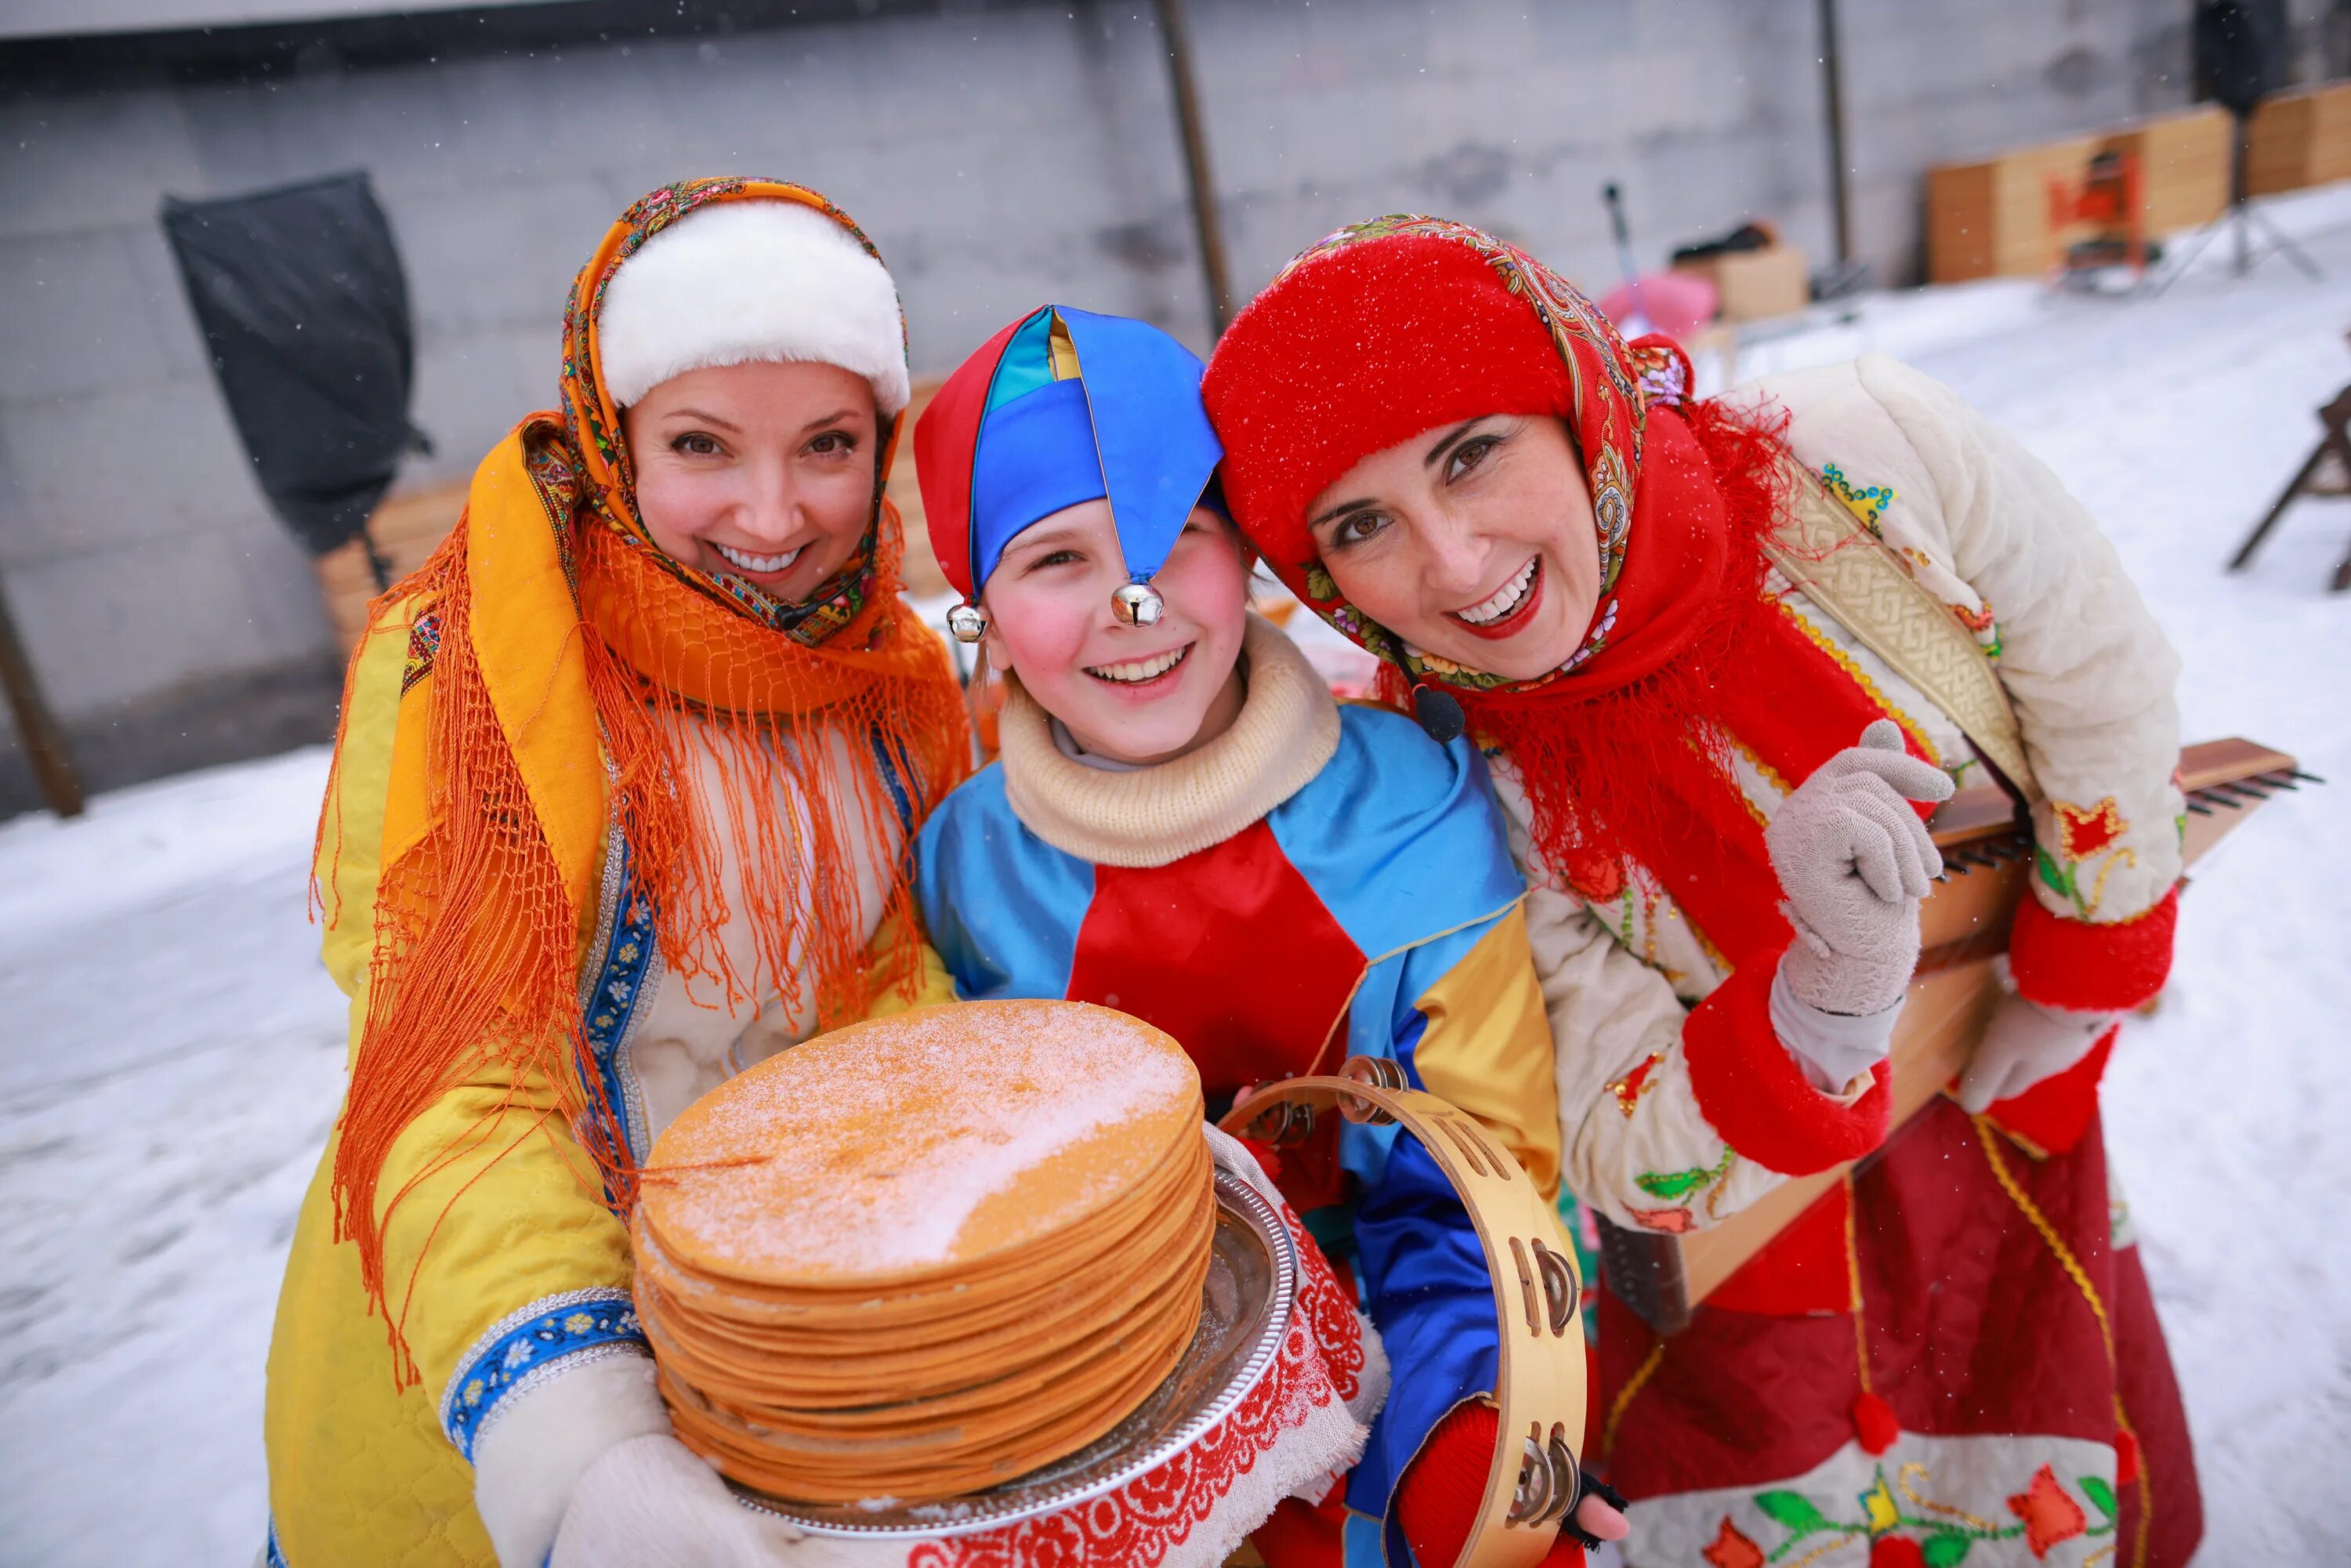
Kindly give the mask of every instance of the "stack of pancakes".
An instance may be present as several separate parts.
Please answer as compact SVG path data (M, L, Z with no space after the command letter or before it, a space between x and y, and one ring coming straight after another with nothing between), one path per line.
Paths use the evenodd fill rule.
M1082 1448L1128 1415L1176 1365L1199 1320L1216 1213L1197 1073L1174 1040L1125 1014L1075 1002L1011 1001L932 1009L848 1028L782 1053L731 1080L684 1112L657 1142L632 1227L637 1301L680 1438L736 1482L778 1498L817 1503L946 1499L999 1484Z

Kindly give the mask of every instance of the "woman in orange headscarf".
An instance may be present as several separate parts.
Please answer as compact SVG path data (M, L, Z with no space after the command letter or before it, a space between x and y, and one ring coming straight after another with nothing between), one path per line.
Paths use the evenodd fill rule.
M351 665L317 861L329 968L353 998L350 1088L298 1226L269 1362L270 1563L505 1563L639 1560L625 1533L643 1527L699 1561L755 1560L763 1531L672 1437L631 1306L625 1213L640 1161L671 1116L728 1073L835 1023L916 999L949 999L908 911L908 844L924 814L959 778L968 756L958 691L941 646L898 600L899 524L883 492L908 393L903 320L888 273L848 215L800 186L744 179L693 181L654 191L618 220L574 284L566 321L559 410L528 415L476 470L465 520L425 568L383 600ZM655 1500L662 1517L619 1522L575 1500Z

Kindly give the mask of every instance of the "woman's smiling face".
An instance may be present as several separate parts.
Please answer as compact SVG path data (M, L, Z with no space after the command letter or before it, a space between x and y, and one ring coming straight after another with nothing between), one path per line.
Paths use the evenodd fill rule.
M803 601L848 560L870 523L879 455L879 421L872 389L864 378L835 365L812 362L758 362L689 371L658 384L623 413L623 429L633 464L638 510L655 543L669 555L705 572L735 575L787 604Z
M1237 668L1246 622L1248 559L1234 525L1209 508L1195 508L1166 560L1150 580L1165 603L1162 617L1150 626L1126 624L1113 613L1113 594L1130 579L1108 501L1094 499L1051 514L1014 536L988 578L982 597L989 617L986 646L994 667L1019 674L1023 687L1087 752L1137 765L1170 760L1224 732L1239 711L1243 692Z
M1427 655L1515 681L1537 678L1562 666L1580 645L1599 596L1600 554L1587 475L1562 422L1541 416L1489 415L1425 433L1360 461L1310 503L1308 523L1322 563L1349 603Z

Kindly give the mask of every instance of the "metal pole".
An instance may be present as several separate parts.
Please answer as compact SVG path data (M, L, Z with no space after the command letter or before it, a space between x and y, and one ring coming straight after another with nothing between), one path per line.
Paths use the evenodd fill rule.
M2247 180L2248 115L2231 117L2231 186L2234 254L2232 270L2235 277L2243 277L2251 269L2249 223L2245 220L2250 210Z
M1186 163L1196 236L1209 298L1209 316L1213 333L1220 337L1232 314L1229 276L1216 203L1215 185L1198 107L1187 26L1182 0L1156 0L1157 13L1165 45L1174 99Z
M1835 0L1819 0L1820 40L1836 259L1841 267L1852 259L1852 246L1845 137Z
M32 766L44 799L60 819L77 816L84 810L85 800L61 732L48 708L8 612L5 592L0 592L0 686L4 686L20 741Z

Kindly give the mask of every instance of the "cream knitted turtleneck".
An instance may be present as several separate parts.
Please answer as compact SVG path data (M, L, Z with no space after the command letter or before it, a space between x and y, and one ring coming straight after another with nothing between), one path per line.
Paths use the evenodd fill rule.
M1062 754L1052 738L1050 716L1014 680L999 719L1000 754L1008 800L1019 819L1048 844L1092 862L1131 868L1156 868L1223 841L1267 815L1316 776L1335 753L1341 726L1337 705L1317 673L1280 631L1254 613L1248 618L1243 647L1247 687L1242 710L1226 733L1173 761L1129 771L1102 771Z

